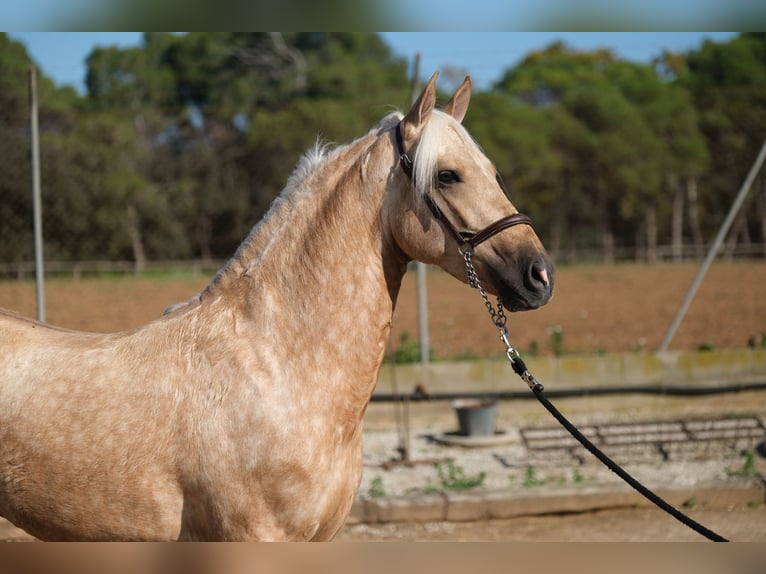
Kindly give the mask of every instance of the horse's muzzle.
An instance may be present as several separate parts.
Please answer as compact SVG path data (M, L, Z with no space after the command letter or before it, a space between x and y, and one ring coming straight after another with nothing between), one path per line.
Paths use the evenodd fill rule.
M513 278L504 278L496 271L491 271L493 282L497 287L498 293L505 307L510 311L521 311L535 309L545 304L552 298L555 279L555 272L553 264L542 256L537 256L528 261L525 265L519 266L520 276Z

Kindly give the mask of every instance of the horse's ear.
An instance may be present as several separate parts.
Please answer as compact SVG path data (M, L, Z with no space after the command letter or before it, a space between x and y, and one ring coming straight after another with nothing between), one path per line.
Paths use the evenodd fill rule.
M430 78L423 91L414 103L412 107L401 121L402 130L405 141L411 141L415 139L420 131L427 121L435 106L436 98L436 90L435 86L438 75L438 70Z
M443 111L447 113L459 122L462 122L468 107L471 95L471 89L472 85L470 76L466 76L464 80L452 97L443 108Z

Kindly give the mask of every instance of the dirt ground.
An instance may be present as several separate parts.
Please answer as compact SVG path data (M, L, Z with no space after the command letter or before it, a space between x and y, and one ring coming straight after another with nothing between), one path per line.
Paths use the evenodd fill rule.
M335 540L341 542L414 542L433 541L492 542L687 542L705 541L703 537L690 530L659 510L648 508L629 509L621 508L588 513L532 516L501 520L458 522L396 523L370 525L362 524L346 527ZM726 509L702 510L691 513L693 519L735 542L766 542L766 507L762 506L756 508L734 507ZM0 518L0 541L34 541L32 537Z
M510 519L469 522L436 522L416 523L362 524L346 527L337 538L341 541L421 541L501 542L687 542L706 541L703 537L684 526L660 510L649 508L621 508L584 513L529 516ZM756 507L735 506L724 509L701 510L689 513L693 519L732 541L741 542L766 542L766 506Z
M524 352L535 346L541 354L550 354L553 335L549 330L558 326L565 353L623 352L640 349L651 351L658 347L698 270L697 264L663 265L563 266L557 271L554 300L539 310L509 315L511 342ZM74 329L106 332L132 328L159 316L168 305L186 299L203 288L209 282L209 276L150 279L128 278L70 279L51 279L46 284L46 317L49 322ZM766 331L766 306L763 299L763 286L766 282L766 262L716 263L710 269L669 349L690 350L706 343L720 349L746 346L750 338ZM444 359L460 356L499 356L503 351L478 293L441 271L428 272L428 307L431 347L436 358ZM403 333L414 343L418 332L416 282L415 273L408 273L404 279L394 320L392 344L400 344ZM0 285L0 305L31 317L35 314L34 285L30 282L2 281Z
M490 521L365 524L348 525L338 536L343 541L496 541L511 542L570 541L574 542L701 541L706 540L659 509L644 505L634 508L608 508L592 512L534 515ZM684 397L656 395L593 396L556 399L556 406L579 427L611 421L616 422L715 418L726 414L750 412L766 421L766 393L758 390L714 396ZM720 494L694 508L683 508L693 519L733 541L766 541L766 500L734 500L726 495L726 481L722 481ZM431 446L418 450L420 433L451 428L453 413L444 405L436 403L416 403L409 411L412 433L413 459L427 451L432 456L455 456L462 466L475 473L462 451L435 452ZM535 400L523 401L506 401L499 404L498 418L502 427L548 427L556 424ZM671 469L668 465L656 465L657 474L645 472L655 463L643 466L634 461L622 462L627 470L642 480L649 478L652 488L676 488L685 481L693 481L696 464L679 465L680 471ZM392 428L394 407L390 404L372 403L365 418L365 431L372 432ZM586 453L588 465L581 468L586 476L601 470L606 476L604 484L620 486L620 479L607 471ZM754 463L761 475L766 477L766 459L759 455ZM739 463L733 459L725 464L733 468ZM384 475L384 483L389 485L390 477ZM377 469L371 476L383 474ZM497 447L487 452L500 452ZM553 486L545 488L549 495ZM562 469L567 464L559 460Z

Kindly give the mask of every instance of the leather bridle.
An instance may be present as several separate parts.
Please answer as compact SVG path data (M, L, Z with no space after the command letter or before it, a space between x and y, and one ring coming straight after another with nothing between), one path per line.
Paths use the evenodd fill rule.
M466 231L461 231L452 223L429 195L424 195L424 201L433 215L456 241L460 252L472 251L477 246L503 230L521 224L532 226L532 221L530 217L521 213L516 213L502 218L492 223L478 232ZM401 131L401 122L396 126L396 141L399 153L400 167L412 182L413 176L413 161L404 149L403 139ZM496 179L505 193L505 188L498 173Z

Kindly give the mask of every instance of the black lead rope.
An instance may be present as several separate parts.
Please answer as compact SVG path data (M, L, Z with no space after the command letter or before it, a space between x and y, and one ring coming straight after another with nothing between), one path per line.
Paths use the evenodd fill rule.
M506 355L513 369L528 385L539 401L574 438L613 472L646 498L684 524L710 540L718 542L727 542L728 540L700 524L684 514L638 482L592 443L550 403L543 393L544 387L529 371L516 349L509 344L505 314L499 297L496 310L489 300L480 282L472 263L472 251L476 245L508 227L521 223L532 225L529 217L518 213L498 221L476 234L468 234L467 238L454 227L438 208L431 198L427 198L427 204L437 220L441 222L457 242L459 250L464 257L469 285L478 289L492 319L500 334L500 338L506 346ZM396 142L400 157L400 165L409 179L413 179L413 161L405 151L400 123L396 129ZM502 182L498 177L498 182L504 190Z
M533 392L538 400L565 429L593 455L634 489L654 504L687 526L708 539L717 542L728 542L728 540L697 522L683 513L640 483L598 448L586 437L550 402L544 394L544 387L530 372L518 352L509 342L505 316L500 298L498 298L496 310L491 304L479 280L472 263L472 257L471 250L463 252L467 271L469 284L473 287L478 289L493 321L500 334L500 339L506 346L506 355L515 373L520 376Z
M651 502L690 528L714 542L729 542L726 538L700 524L670 504L652 491L647 488L634 478L598 448L586 437L551 403L544 394L543 384L537 383L529 386L538 400L564 428L590 452L613 472ZM533 379L521 357L516 357L511 363L513 369L523 380Z

